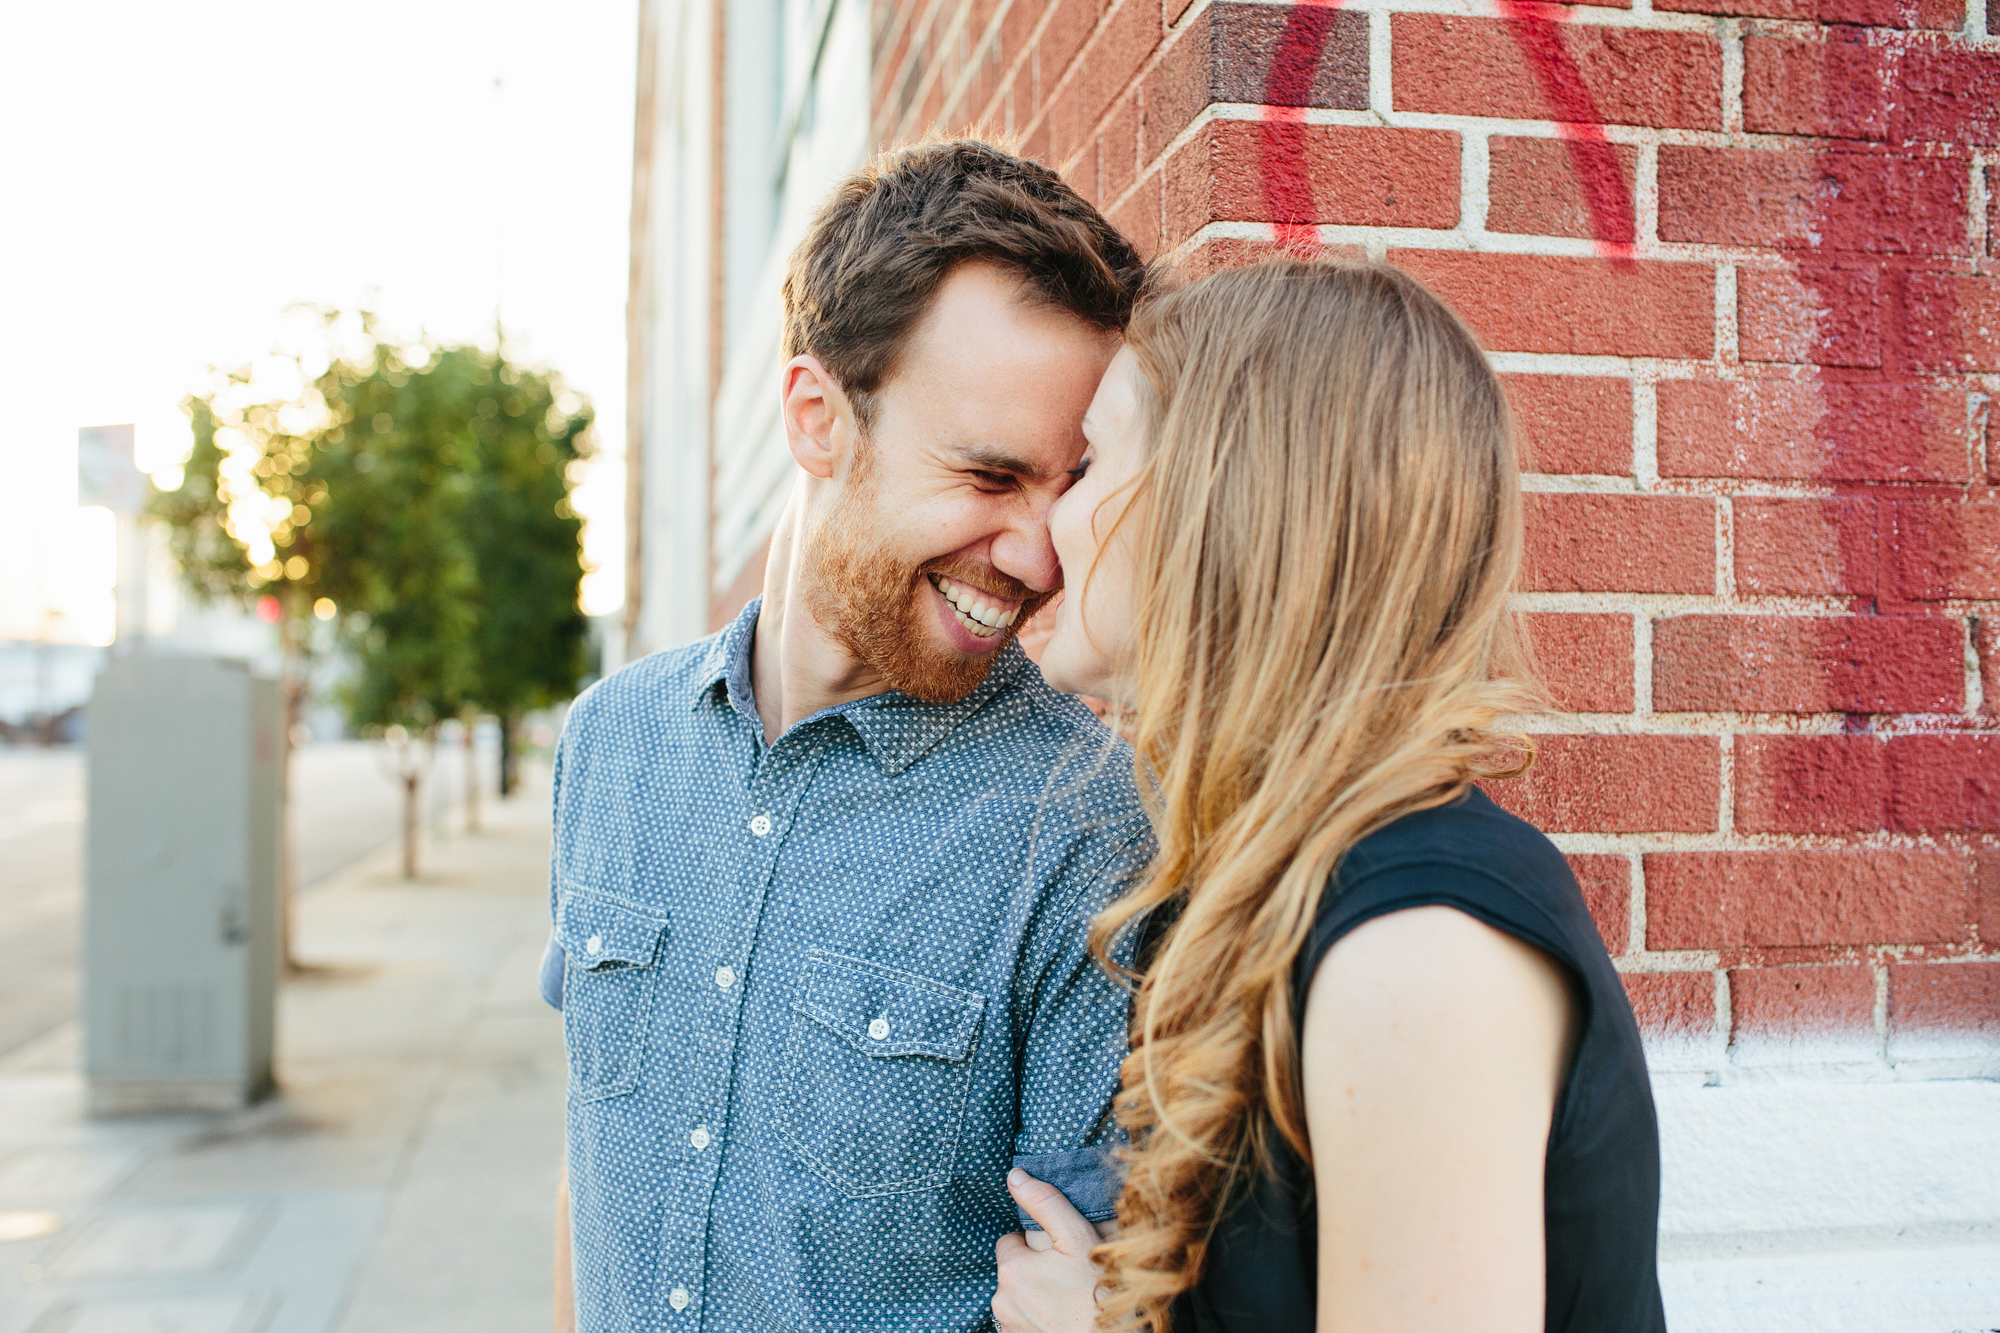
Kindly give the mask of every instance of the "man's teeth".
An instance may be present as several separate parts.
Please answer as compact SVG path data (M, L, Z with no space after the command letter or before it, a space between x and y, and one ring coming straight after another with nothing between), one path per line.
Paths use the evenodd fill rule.
M978 637L988 637L1012 625L1018 617L1020 605L1003 608L994 604L979 589L942 575L932 575L931 580L968 630Z

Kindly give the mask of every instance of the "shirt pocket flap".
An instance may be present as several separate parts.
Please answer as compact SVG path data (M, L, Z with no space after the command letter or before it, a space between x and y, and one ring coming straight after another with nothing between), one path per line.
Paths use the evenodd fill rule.
M644 968L654 964L669 922L611 900L574 890L563 896L557 932L563 952L573 964L592 972L612 966Z
M836 1033L855 1050L873 1057L924 1056L954 1062L965 1060L977 1033L986 997L913 974L863 960L816 952L810 958L797 1010Z

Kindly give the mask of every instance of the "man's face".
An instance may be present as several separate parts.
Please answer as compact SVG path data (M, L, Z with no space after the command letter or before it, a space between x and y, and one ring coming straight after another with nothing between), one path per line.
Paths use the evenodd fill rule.
M953 271L904 350L896 372L877 394L869 436L831 481L837 491L808 536L803 587L817 622L859 660L880 672L891 687L937 703L961 698L980 683L998 651L1062 585L1062 572L1048 534L1048 509L1069 485L1085 444L1080 421L1117 346L1115 338L1062 311L1025 301L1018 278L992 265L968 263Z

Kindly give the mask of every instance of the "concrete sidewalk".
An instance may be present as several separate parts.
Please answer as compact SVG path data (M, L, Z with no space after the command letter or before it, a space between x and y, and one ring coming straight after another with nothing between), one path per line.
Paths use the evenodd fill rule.
M516 799L486 803L487 832L431 842L423 882L396 879L396 848L368 857L301 898L297 953L312 969L280 994L279 1096L239 1114L108 1121L84 1119L77 1025L70 1023L0 1062L0 1333L424 1333L540 1331L550 1327L550 1213L560 1151L564 1066L559 1017L536 997L534 972L547 933L547 776L533 769ZM52 1234L6 1240L55 1223Z

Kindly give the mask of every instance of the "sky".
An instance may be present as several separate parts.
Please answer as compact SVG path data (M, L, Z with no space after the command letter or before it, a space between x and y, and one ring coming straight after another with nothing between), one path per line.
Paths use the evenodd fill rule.
M609 611L621 601L623 389L636 0L350 0L336 7L285 0L196 0L55 4L0 0L10 55L0 92L0 458L0 639L101 637L108 622L112 527L107 511L76 508L76 430L83 425L136 422L139 466L166 475L190 443L179 402L206 382L209 366L239 367L299 336L298 303L376 310L395 335L490 341L498 317L516 357L552 366L597 407L599 457L576 498L587 519L585 609Z

